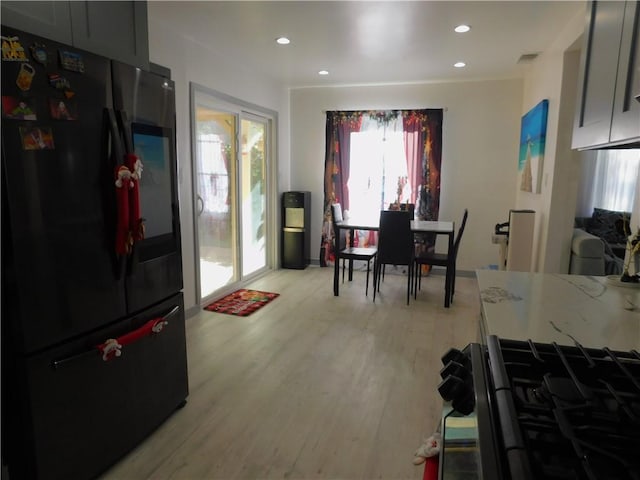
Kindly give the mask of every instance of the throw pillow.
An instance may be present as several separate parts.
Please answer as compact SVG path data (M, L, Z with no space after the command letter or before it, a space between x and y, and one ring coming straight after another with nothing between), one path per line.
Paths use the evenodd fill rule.
M626 244L627 238L629 234L629 222L631 214L628 212L614 211L598 208L594 208L588 232L599 237L611 244Z

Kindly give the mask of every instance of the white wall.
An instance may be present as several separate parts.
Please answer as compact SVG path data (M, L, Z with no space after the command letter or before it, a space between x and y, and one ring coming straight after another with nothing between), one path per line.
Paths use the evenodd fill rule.
M459 254L458 269L471 270L498 263L498 247L490 242L495 224L508 220L509 209L515 207L515 193L513 189L517 173L518 151L523 84L521 80L503 80L458 83L439 83L384 86L368 86L296 89L291 91L291 188L312 191L312 258L317 260L319 256L324 191L323 182L325 143L325 111L330 110L436 108L444 107L440 218L460 222L464 208L469 208L469 217Z
M568 269L571 237L573 229L581 153L571 150L571 134L573 127L573 114L575 110L577 77L579 62L579 53L574 50L581 47L580 39L585 25L585 12L579 12L557 36L551 47L537 58L526 75L521 115L523 115L543 99L549 100L546 146L544 158L541 194L521 192L516 181L517 208L536 210L536 227L535 232L533 270L548 273L567 273Z
M469 222L460 248L458 269L470 270L497 263L497 246L491 243L491 234L496 223L507 221L509 208L536 210L532 271L566 273L568 269L571 239L582 153L571 150L571 138L579 58L580 38L584 29L585 13L580 11L556 36L552 46L529 66L523 82L511 80L437 84L299 89L291 91L291 188L312 190L312 258L318 258L323 197L324 132L325 110L426 108L446 107L443 126L443 151L440 218L458 220L464 207L470 210ZM517 167L521 117L544 98L549 100L546 148L543 169L541 194L520 192Z
M154 2L149 2L148 9L150 55L151 62L170 68L176 88L176 108L178 175L182 237L183 267L185 308L188 310L196 305L196 293L194 231L192 171L191 164L189 82L193 82L256 105L278 112L278 145L277 166L281 189L289 189L289 118L288 91L254 70L248 70L241 64L234 64L234 59L218 56L214 46L195 43L188 32L175 32L170 18L163 18L154 8ZM277 211L272 221L277 221Z
M188 310L196 305L192 178L190 140L189 82L193 82L243 100L278 112L278 197L272 200L277 205L280 192L291 189L312 191L312 259L318 259L322 216L325 137L325 110L445 108L443 127L443 152L440 218L459 221L465 207L471 212L459 255L459 269L470 270L497 263L498 247L490 242L494 224L508 220L508 211L512 208L531 208L540 212L536 234L538 255L533 269L554 271L564 268L567 233L557 236L557 224L570 225L576 198L562 183L575 181L576 154L568 148L570 132L567 96L567 78L562 71L572 63L570 54L565 60L564 53L581 33L584 26L584 15L578 15L558 36L552 49L538 58L524 81L516 79L457 83L433 83L402 85L296 89L289 92L254 70L217 53L214 45L197 44L187 32L175 32L170 18L163 18L150 1L148 11L151 61L169 68L176 83L178 168L183 257L185 305ZM543 175L543 192L539 196L518 191L517 159L521 116L542 98L550 99L547 145Z

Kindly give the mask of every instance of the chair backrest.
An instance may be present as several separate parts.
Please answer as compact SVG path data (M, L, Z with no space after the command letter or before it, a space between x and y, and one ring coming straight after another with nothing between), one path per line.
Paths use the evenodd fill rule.
M346 238L347 232L344 230L336 228L336 223L343 221L342 209L340 204L336 203L331 205L332 217L332 222L334 238L334 245L337 250L343 250L346 246Z
M403 211L409 211L410 215L410 220L414 220L415 210L415 204L413 203L402 203L404 204L400 204L400 210Z
M398 211L384 210L380 212L379 236L378 241L378 261L382 263L401 265L409 265L413 260L414 249L413 236L410 221L410 211Z
M332 213L332 218L334 222L339 222L343 221L343 218L341 204L337 203L331 205Z
M456 258L461 240L466 224L468 216L468 209L465 209L464 212L462 222L454 242L454 258Z

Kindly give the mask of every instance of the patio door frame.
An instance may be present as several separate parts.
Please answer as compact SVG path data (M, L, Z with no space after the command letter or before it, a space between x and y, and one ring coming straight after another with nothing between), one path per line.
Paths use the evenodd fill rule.
M278 206L277 191L277 134L278 116L277 112L258 105L252 104L190 81L190 104L192 177L195 279L196 304L202 306L245 285L275 268L277 257L278 236L277 219ZM235 248L238 253L233 262L237 269L236 280L203 297L201 285L200 229L198 220L200 204L198 187L197 132L196 106L205 105L212 109L233 115L235 119L235 169L236 173L234 178L236 195L235 200ZM242 119L253 121L259 119L265 122L266 131L265 146L266 157L265 162L266 187L265 192L265 256L266 266L244 277L242 273L242 245L241 228L242 222L241 193L241 159L240 128Z

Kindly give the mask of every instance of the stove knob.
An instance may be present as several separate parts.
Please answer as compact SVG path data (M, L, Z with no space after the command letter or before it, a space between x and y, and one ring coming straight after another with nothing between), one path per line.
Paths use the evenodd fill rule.
M458 377L464 380L469 376L469 370L464 365L455 361L451 361L441 369L440 374L441 378L445 378L450 375Z
M454 398L451 403L452 407L457 411L464 415L468 415L474 411L475 403L475 396L472 390L468 389L466 394L458 398Z
M446 401L450 401L455 398L459 397L466 392L467 387L464 381L459 377L453 375L449 375L439 384L437 388L442 398Z
M459 350L455 348L450 348L446 354L442 356L441 360L444 366L445 365L447 364L451 361L456 361L460 364L460 359L464 357L464 354Z
M465 349L461 351L455 348L451 348L446 354L442 356L441 360L443 365L447 365L449 362L453 361L468 367L470 366L470 355L468 351L468 347L465 347Z

